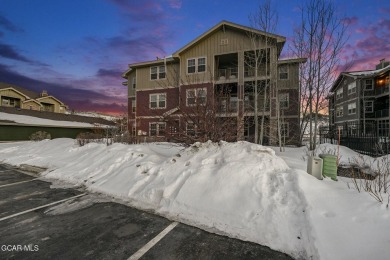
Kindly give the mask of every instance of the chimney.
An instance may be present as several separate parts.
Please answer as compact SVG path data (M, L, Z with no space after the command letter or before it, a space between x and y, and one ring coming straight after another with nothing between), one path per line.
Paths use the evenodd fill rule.
M41 94L41 97L47 97L48 95L47 91L45 90L43 90Z

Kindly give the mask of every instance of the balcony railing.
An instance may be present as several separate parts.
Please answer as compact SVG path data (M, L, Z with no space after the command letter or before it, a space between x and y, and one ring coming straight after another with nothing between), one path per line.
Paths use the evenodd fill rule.
M230 68L218 69L217 81L218 80L234 80L238 78L238 68L236 67L228 67Z
M375 94L377 95L386 94L384 93L389 93L389 87L388 85L386 86L380 86L375 88Z
M255 102L254 100L245 100L244 103L244 108L245 112L254 112ZM264 108L264 101L262 100L258 100L258 105L257 110L260 112L262 112ZM264 113L265 112L269 112L270 110L269 102L267 102Z
M254 67L246 67L248 66L244 67L244 77L253 77L257 76L255 74L256 71ZM267 70L266 71L266 66L259 66L257 71L257 75L258 77L267 75L268 77L270 74L270 70L269 66Z
M384 110L379 110L375 112L375 117L377 118L388 117L389 115L389 109L382 109Z

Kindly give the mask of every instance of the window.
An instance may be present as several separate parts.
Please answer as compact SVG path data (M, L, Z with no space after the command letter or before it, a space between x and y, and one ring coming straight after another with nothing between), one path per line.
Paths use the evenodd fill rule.
M366 79L365 82L365 90L373 90L373 80L371 79Z
M195 59L190 59L186 62L188 63L187 66L188 67L187 72L188 74L193 73L195 73L195 67L196 69L195 64Z
M136 102L134 98L132 101L132 113L135 113L136 111Z
M165 70L165 66L159 66L159 79L165 79L166 75Z
M283 94L279 94L279 100L280 108L288 108L289 106L289 93L281 93Z
M155 109L161 109L166 108L166 94L150 94L150 108Z
M288 66L286 65L282 65L284 66L280 66L279 69L279 79L283 80L287 80L288 78Z
M284 137L288 137L289 135L289 127L288 123L281 123L281 127L280 132L281 130L281 136Z
M343 107L342 106L338 106L337 108L336 106L336 117L339 117L343 116Z
M152 122L154 123L149 123L149 135L152 136L163 136L165 135L166 123L164 122Z
M157 79L157 75L158 77L157 72L157 67L152 67L150 68L150 72L151 74L150 79L153 80Z
M132 78L132 88L135 89L136 87L136 77Z
M356 112L356 102L348 104L348 112L349 116L351 114L355 114Z
M343 87L342 87L336 91L336 99L341 99L343 96Z
M365 101L365 111L366 113L370 113L374 112L374 102L372 101Z
M198 72L205 72L206 70L206 58L198 58Z
M195 128L194 123L188 122L186 124L186 134L190 136L195 136Z
M356 93L356 82L353 82L349 84L348 87L348 95L355 93Z
M166 75L165 70L165 66L163 65L161 66L154 66L150 68L150 79L152 80L161 79L165 79Z
M198 72L198 73L207 71L206 70L206 58L204 57L200 57L202 58L192 58L187 60L187 73L190 74Z
M187 106L193 106L197 104L203 105L207 104L206 103L207 96L206 98L207 91L206 88L198 88L194 89L188 89L186 93L187 101Z

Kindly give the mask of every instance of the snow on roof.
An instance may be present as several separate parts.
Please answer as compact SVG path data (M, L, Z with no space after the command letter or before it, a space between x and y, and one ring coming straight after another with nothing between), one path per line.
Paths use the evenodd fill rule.
M350 72L346 72L346 74L349 74L355 76L368 76L372 75L377 74L388 69L390 69L390 65L387 66L381 69L375 70L362 71Z
M12 114L1 112L0 113L0 123L1 121L5 121L8 123L14 123L28 125L52 126L74 127L92 127L96 126L94 124L78 122L66 121L60 121L48 119L39 118L31 116Z

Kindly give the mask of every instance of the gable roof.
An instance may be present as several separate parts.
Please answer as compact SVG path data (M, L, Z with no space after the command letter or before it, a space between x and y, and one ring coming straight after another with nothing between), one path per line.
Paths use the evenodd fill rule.
M176 57L180 55L181 53L194 45L198 42L205 38L219 29L231 28L236 30L243 31L250 33L253 33L268 36L276 39L278 44L279 43L280 43L282 48L286 40L286 38L282 36L258 30L257 29L241 25L224 20L219 23L198 37L177 51L172 56Z
M37 98L35 99L38 100L46 98L51 98L55 100L61 104L59 105L63 105L65 104L53 96L49 95L50 96L45 96Z
M39 94L33 91L28 90L18 86L12 84L1 82L0 83L0 89L3 89L12 88L21 94L31 99L35 99L35 98L39 97Z
M387 66L381 69L375 70L358 71L348 72L342 72L337 78L333 84L330 91L333 92L337 87L344 77L351 77L355 79L360 78L367 78L374 77L386 72L390 71L390 65Z

